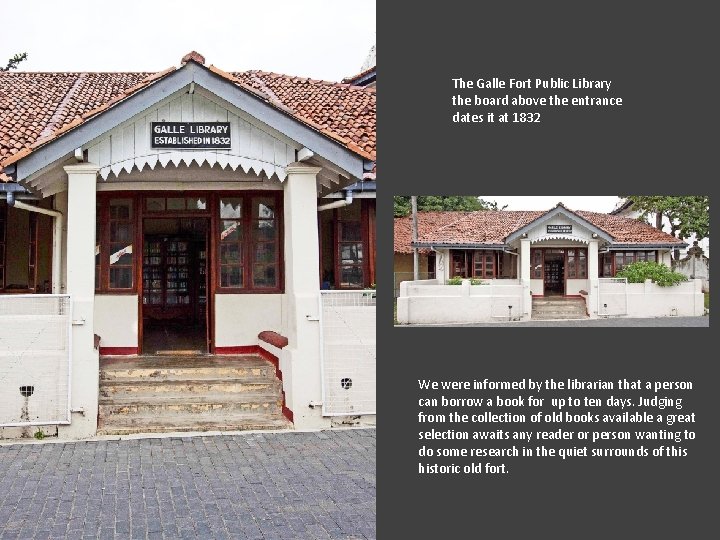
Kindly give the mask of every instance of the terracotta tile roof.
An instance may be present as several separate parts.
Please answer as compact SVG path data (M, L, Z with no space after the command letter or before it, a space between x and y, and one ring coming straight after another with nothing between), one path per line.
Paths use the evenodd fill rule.
M77 118L113 100L128 90L138 85L151 74L145 73L40 73L0 72L0 164L4 162L10 157L55 133L72 122ZM9 180L0 170L0 179Z
M585 211L577 211L576 213L596 226L609 234L614 238L616 243L640 244L647 243L673 243L682 244L683 241L673 236L658 229L646 222L636 219L601 213Z
M0 72L0 181L11 180L2 171L2 167L14 162L41 145L69 130L171 72L175 67L158 73L42 73ZM375 161L375 114L376 96L374 90L347 85L258 71L252 71L230 74L210 65L211 70L347 147L350 151ZM201 56L197 53L191 53L186 57L199 63Z
M473 212L461 211L452 212L446 211L437 211L433 212L418 212L418 220L419 238L423 238L437 229L452 223L472 213ZM394 218L394 247L396 253L413 253L411 245L412 235L412 223L411 216Z
M473 212L422 212L418 213L419 231L419 242L425 243L462 244L478 244L503 245L507 236L546 213L542 211L477 211ZM626 244L682 244L681 240L654 227L647 223L635 219L588 211L576 211L575 213L613 237L615 243ZM395 218L394 237L396 253L411 253L411 217Z
M376 93L374 88L361 87L259 71L232 73L241 82L267 95L271 103L278 101L293 112L296 117L342 143L352 150L371 160L376 159Z

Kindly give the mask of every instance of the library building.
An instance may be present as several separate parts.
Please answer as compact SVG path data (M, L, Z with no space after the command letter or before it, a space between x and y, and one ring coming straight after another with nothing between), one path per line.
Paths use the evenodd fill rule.
M673 254L688 246L685 242L640 220L617 215L569 209L561 203L546 211L418 212L418 240L412 240L411 217L396 218L394 228L397 317L400 323L459 323L517 321L535 319L563 320L568 319L628 317L696 316L705 313L701 279L693 279L666 288L651 282L631 283L616 274L636 261L656 262L671 267ZM419 250L419 279L413 281L413 249Z
M374 414L375 157L375 102L374 69L339 83L256 71L226 73L192 51L177 66L158 73L0 73L0 355L18 359L19 364L0 364L0 379L27 390L0 402L0 428L52 424L65 436L195 429L243 429L284 426L323 427L334 414ZM330 298L338 310L353 305L367 308L351 323L356 332L371 331L355 365L341 365L336 350L352 333L330 326L324 306ZM14 367L34 357L36 367L22 373ZM168 396L164 402L138 399L144 393ZM142 378L154 374L154 391L141 387ZM188 414L161 423L158 419L177 410ZM248 389L248 398L241 402L233 392ZM192 396L202 388L218 397ZM269 419L259 414L272 409L280 413ZM324 372L339 380L322 380ZM337 332L339 344L328 343Z

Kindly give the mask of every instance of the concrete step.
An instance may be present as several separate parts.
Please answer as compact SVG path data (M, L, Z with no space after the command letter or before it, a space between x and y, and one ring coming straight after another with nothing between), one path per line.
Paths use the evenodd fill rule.
M105 356L101 362L100 381L108 381L125 380L135 382L147 380L165 380L169 381L226 379L233 378L254 378L275 379L275 367L269 361L255 356L235 357L219 360L215 357L206 358L201 356L189 358L179 357L153 357L154 361L144 359L135 361L129 360L125 357L121 359L109 359Z
M585 306L545 306L543 307L534 307L533 310L535 312L585 312L586 310Z
M249 415L241 419L208 421L203 419L176 418L173 422L160 422L154 417L134 417L121 425L110 423L99 423L98 435L125 435L141 433L167 433L197 431L199 432L216 431L274 430L292 429L292 423L282 416L272 417L265 415Z
M275 396L256 396L245 398L241 401L222 400L202 397L192 400L183 398L148 400L140 402L129 400L114 400L104 403L100 403L98 412L101 419L111 422L120 423L137 416L147 415L159 419L172 420L172 416L183 415L210 415L204 420L212 420L213 416L220 415L224 418L229 416L238 417L250 412L257 413L262 412L275 414L280 412L282 400Z
M275 366L263 358L253 355L226 357L197 355L185 357L102 357L101 362L98 426L101 434L126 434L148 432L202 431L220 431L250 429L283 429L292 426L282 415L282 382L276 377Z
M568 298L559 298L547 297L545 298L533 298L531 318L537 320L558 320L581 319L587 318L586 304L584 299Z
M569 320L586 319L589 317L585 314L537 314L533 313L530 318L533 320Z
M105 381L101 381L100 388L100 398L118 397L132 397L136 399L152 398L156 396L177 394L186 395L211 394L234 394L247 395L252 393L269 391L277 393L281 390L281 383L278 379L264 378L236 378L192 379L184 380L180 379L164 380L140 380L124 379Z

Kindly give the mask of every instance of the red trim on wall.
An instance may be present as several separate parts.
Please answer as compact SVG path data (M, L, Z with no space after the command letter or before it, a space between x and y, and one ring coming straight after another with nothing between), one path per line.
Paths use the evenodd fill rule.
M99 355L138 355L138 347L99 347Z
M251 345L249 346L216 347L216 354L224 354L228 355L233 354L256 354L274 364L276 377L281 381L283 380L282 372L279 366L279 358L259 345ZM287 407L286 404L285 391L282 389L282 413L290 422L294 422L294 416L292 410Z
M283 399L282 412L283 414L289 421L294 423L294 417L293 413L290 409L285 406L285 394L283 390Z
M226 347L216 346L215 349L215 354L222 355L245 354L259 354L258 352L259 346L255 345L248 346L224 346Z

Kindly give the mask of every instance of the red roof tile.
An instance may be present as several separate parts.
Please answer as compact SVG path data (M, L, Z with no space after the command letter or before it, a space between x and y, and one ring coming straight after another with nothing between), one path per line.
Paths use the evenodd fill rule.
M542 211L477 211L473 212L418 212L419 232L419 242L426 243L503 245L507 236L546 213ZM634 219L587 211L576 211L575 213L612 237L615 243L626 244L682 244L681 240L656 228L645 222ZM396 253L411 253L411 217L395 218L394 237Z
M100 113L124 98L163 77L176 68L156 73L42 73L0 72L0 181L8 181L9 177L2 172L2 168L75 126ZM210 65L213 72L230 80L237 85L345 146L350 150L368 159L375 160L375 119L376 95L374 90L341 84L257 71L228 73ZM196 53L189 53L187 58L199 62L205 59Z
M250 71L232 74L239 80L278 101L291 110L300 119L314 126L318 126L321 131L335 138L352 150L372 160L376 159L376 94L375 89L284 75L259 71Z
M473 212L461 211L450 212L436 211L434 212L418 212L418 220L419 238L423 238L439 228L454 222ZM396 253L412 253L411 241L412 239L412 223L411 216L399 217L394 219L394 244Z

